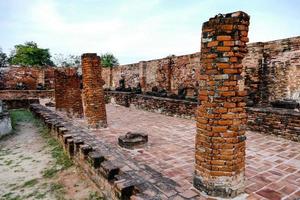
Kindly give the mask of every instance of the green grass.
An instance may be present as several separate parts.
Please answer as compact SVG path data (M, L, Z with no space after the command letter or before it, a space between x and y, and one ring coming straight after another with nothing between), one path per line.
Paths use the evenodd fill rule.
M97 193L99 192L91 192L89 195L88 200L103 200L104 198Z
M56 199L59 200L64 200L64 194L66 193L65 189L63 185L59 183L53 183L50 185L50 189L51 193L53 193L54 194Z
M23 187L32 187L38 183L38 180L36 179L32 179L28 181L26 181L23 185Z
M12 196L15 194L11 192L9 192L3 195L2 196L0 199L1 200L21 200L22 199L19 195L15 196Z
M27 111L29 110L21 109L16 109L14 110L10 110L10 113L12 124L13 129L16 130L17 124L19 122L32 122L34 121L34 117L31 112Z
M44 171L43 172L43 177L46 178L50 178L54 177L57 173L58 172L60 171L55 167L57 166L52 166L54 167L49 168Z

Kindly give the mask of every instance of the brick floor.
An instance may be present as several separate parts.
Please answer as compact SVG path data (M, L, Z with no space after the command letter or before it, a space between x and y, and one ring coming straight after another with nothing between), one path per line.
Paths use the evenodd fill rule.
M108 128L92 131L96 136L107 141L118 148L117 141L118 136L126 133L130 131L147 133L149 137L148 145L144 149L129 150L123 149L124 152L140 162L145 163L179 183L183 191L192 188L192 182L194 162L195 121L186 119L177 118L135 109L136 108L129 108L107 104ZM286 199L291 200L300 199L300 143L294 142L273 136L269 136L254 132L247 132L246 165L246 193L249 194L247 199L252 200L256 199L261 200L270 199L268 200ZM193 195L193 192L186 192L187 195ZM79 120L80 123L84 123L83 120Z

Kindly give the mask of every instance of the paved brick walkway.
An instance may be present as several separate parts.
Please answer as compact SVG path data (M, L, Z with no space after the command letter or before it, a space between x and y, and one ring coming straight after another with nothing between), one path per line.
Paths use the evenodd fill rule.
M92 131L96 136L120 148L117 144L118 135L122 135L130 131L147 133L149 137L149 142L146 148L135 150L124 150L128 155L141 162L145 163L181 184L183 191L192 187L192 182L194 162L194 139L196 126L194 121L185 119L177 118L135 109L122 107L109 104L107 106L108 124L109 128ZM263 135L259 133L251 132L247 132L246 167L246 191L249 195L247 199L270 200L285 199L294 200L300 197L300 143L294 142L273 136Z

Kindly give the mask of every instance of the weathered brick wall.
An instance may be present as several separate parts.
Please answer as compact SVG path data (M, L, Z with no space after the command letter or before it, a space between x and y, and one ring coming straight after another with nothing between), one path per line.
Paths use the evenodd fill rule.
M82 117L83 113L82 99L81 95L81 91L80 87L81 81L76 68L61 68L63 69L59 69L55 70L55 101L56 109L59 110L67 112L70 116Z
M248 92L248 100L249 104L253 105L259 103L259 102L261 98L260 96L264 94L259 93L261 85L260 84L262 78L261 76L261 72L259 66L263 65L262 64L263 58L263 47L264 43L253 43L251 44L247 44L247 46L248 52L244 58L242 63L244 67L244 70L242 74L245 78L245 88Z
M174 64L172 68L172 77L171 82L172 88L172 92L176 94L181 84L185 87L192 89L196 87L197 77L200 73L200 67L199 69L200 61L199 53L195 53L195 54L184 55L182 56L178 56L173 59L174 60Z
M113 80L111 86L109 84L109 78L110 69L104 69L105 73L104 81L106 82L105 87L108 89L109 85L112 90L119 86L119 81L122 74L125 76L126 85L132 88L137 86L138 83L140 83L144 91L151 91L154 86L156 86L160 89L164 89L168 91L176 94L180 85L193 88L195 87L196 83L197 66L199 65L199 53L180 56L170 56L166 58L141 62L127 65L123 65L118 67L114 67L112 71Z
M97 54L88 53L82 55L81 60L82 58L82 66L83 88L83 96L84 110L84 114L90 127L92 128L107 127L106 109L105 107L104 92L103 88L104 82L102 78L102 68L100 58Z
M290 109L286 109L267 107L258 107L254 108L247 108L248 116L248 124L247 128L252 131L256 131L261 133L275 135L281 137L298 142L300 142L300 113Z
M17 99L21 100L30 99L49 98L53 98L54 96L54 90L0 90L0 100L13 100Z
M244 70L242 74L245 78L245 88L248 92L249 96L247 98L250 105L267 104L276 99L289 98L293 97L295 93L299 92L299 67L300 63L299 56L300 37L296 37L286 39L267 42L252 43L247 45L248 52L243 60ZM126 85L132 87L136 87L137 82L140 82L144 91L151 91L152 87L157 86L162 89L165 89L176 94L180 85L189 88L192 92L197 86L197 74L199 74L200 57L200 53L178 56L172 56L165 58L147 61L142 61L138 63L114 67L112 73L113 79L113 83L110 88L113 89L119 86L119 82L122 73L125 75ZM109 87L108 81L110 70L105 68L105 88ZM281 77L289 77L284 79Z
M300 59L299 61L300 53L299 49L300 47L300 37L294 37L296 38L291 38L263 43L255 43L248 45L249 52L243 60L243 64L245 67L246 88L249 94L248 99L252 101L256 105L269 105L271 101L286 99L297 98L295 94L299 93L300 87L299 83Z
M54 89L54 69L56 68L50 67L45 67L41 68L33 67L7 67L9 68L4 68L0 69L0 89L16 89L17 83L24 83L26 86L28 90L36 90L39 83L40 83L45 86L46 89Z
M224 197L234 197L244 192L245 151L245 127L247 114L246 114L244 98L246 94L241 74L243 70L242 60L247 51L246 44L248 37L249 16L241 11L224 15L220 14L211 19L203 24L202 30L201 51L201 66L199 79L200 83L199 98L202 104L198 107L196 119L197 123L197 131L195 145L195 167L194 186L198 189L205 192L210 195Z

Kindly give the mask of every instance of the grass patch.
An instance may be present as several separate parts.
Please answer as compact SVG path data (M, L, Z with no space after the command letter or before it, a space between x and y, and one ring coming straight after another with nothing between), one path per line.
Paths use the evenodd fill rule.
M16 110L12 110L8 111L10 112L11 121L12 123L12 127L15 131L16 129L18 121L19 122L32 122L34 121L34 117L32 113L25 109L14 109Z
M58 183L52 183L50 186L50 190L53 191L55 191L63 189L64 187L62 184Z
M35 199L43 199L46 195L46 193L42 193L38 192L35 194Z
M36 179L31 179L33 180L26 181L23 185L23 187L32 187L38 183L38 180Z
M90 192L88 199L89 200L104 200L104 199L101 195L100 196L98 192Z
M63 168L61 169L66 169L72 166L73 164L73 163L65 153L62 148L59 142L51 136L49 131L45 126L41 125L41 127L39 127L41 135L45 139L48 146L50 148L52 157L54 158L56 163L55 164L60 166Z
M10 166L13 162L13 160L5 160L4 163L5 165Z
M19 195L15 196L14 195L13 197L14 193L10 192L8 193L7 193L3 195L2 194L1 200L21 200L21 197Z
M65 198L64 199L64 194L66 193L65 189L63 185L59 183L53 183L50 185L50 189L51 193L53 193L54 194L56 199L59 200L64 200Z
M49 168L44 171L43 172L43 177L46 178L51 178L55 176L59 170L55 167L57 166L52 166L54 167Z

